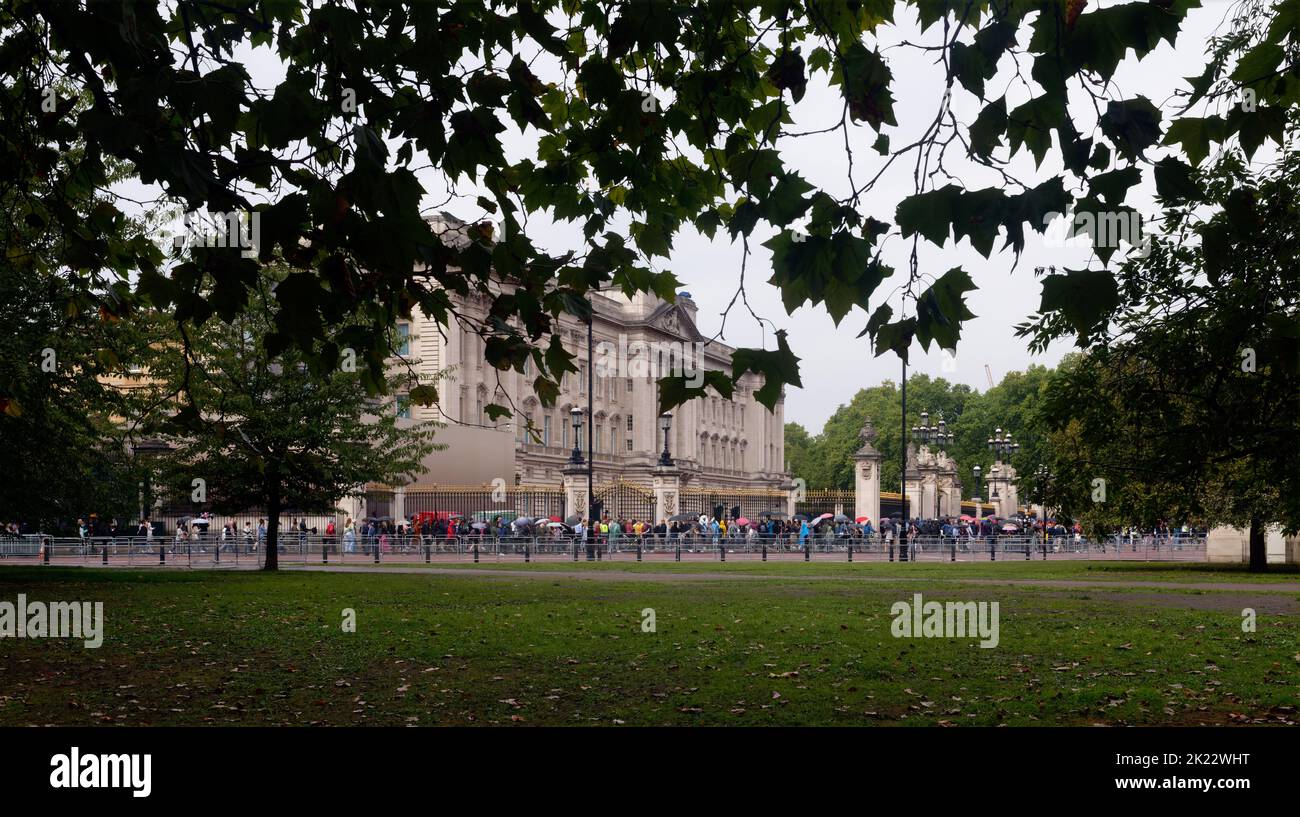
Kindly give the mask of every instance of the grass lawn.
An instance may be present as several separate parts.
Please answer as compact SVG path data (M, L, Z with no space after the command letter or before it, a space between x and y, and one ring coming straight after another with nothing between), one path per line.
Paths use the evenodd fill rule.
M689 724L734 725L803 724L1211 724L1296 722L1300 691L1300 585L1295 574L1262 577L1258 590L1125 587L1125 580L1239 584L1257 577L1203 566L1047 562L989 564L568 564L501 565L531 572L529 576L432 573L295 572L267 575L256 572L0 567L0 601L104 601L104 646L86 650L78 640L0 640L0 724ZM916 591L935 601L997 601L1000 605L1000 645L982 650L975 639L896 639L890 635L891 605ZM1101 588L966 582L960 579L1105 579L1115 585ZM1257 632L1242 632L1242 607L1257 609ZM654 608L658 632L642 633L642 609ZM341 631L343 608L356 610L356 633ZM726 571L737 579L667 575Z

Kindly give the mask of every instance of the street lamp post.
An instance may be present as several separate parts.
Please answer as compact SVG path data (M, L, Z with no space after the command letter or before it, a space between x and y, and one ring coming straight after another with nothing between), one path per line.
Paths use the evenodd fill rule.
M669 432L673 417L672 413L667 411L660 415L659 422L659 426L663 434L663 450L658 463L660 466L669 467L674 464L670 454L669 443Z
M1053 478L1051 473L1046 465L1040 465L1035 472L1035 483L1040 507L1042 511L1044 518L1046 517L1046 509L1045 504L1050 488L1050 484Z
M1013 455L1019 452L1020 444L1012 440L1012 434L1009 430L1004 433L1002 427L997 427L992 437L988 438L987 444L990 451L995 454L995 464L990 471L989 480L991 487L990 499L994 501L998 500L997 486L996 481L1001 470L1000 466Z
M584 465L584 458L580 444L580 436L583 423L583 416L584 412L581 408L575 407L570 410L571 424L574 431L574 446L569 458L570 465Z
M591 561L595 548L596 538L594 530L596 523L594 510L595 506L594 489L594 357L594 302L588 294L589 313L587 317L587 347L588 369L587 408L588 421L587 425L588 435L587 478L587 516L588 520L587 531L587 558Z
M974 481L974 490L973 499L976 505L976 518L979 519L980 489L980 481L982 473L981 465L975 464L972 469Z

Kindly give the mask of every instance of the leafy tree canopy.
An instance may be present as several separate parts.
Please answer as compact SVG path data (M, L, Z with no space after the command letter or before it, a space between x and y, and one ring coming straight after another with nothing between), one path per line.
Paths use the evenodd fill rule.
M954 347L970 314L963 297L976 286L967 271L921 272L915 244L967 240L986 257L1001 243L1017 254L1046 214L1100 195L1114 208L1161 141L1177 144L1193 165L1216 143L1236 140L1247 152L1281 136L1281 113L1298 101L1295 49L1299 0L1261 4L1272 23L1212 51L1205 71L1190 82L1189 104L1247 89L1257 96L1254 116L1168 117L1150 99L1120 95L1111 81L1120 63L1174 41L1193 0L1141 0L1092 6L1083 0L713 0L702 2L559 0L463 0L402 5L276 0L180 0L162 7L134 2L19 2L0 9L0 108L7 134L0 142L0 185L17 192L23 221L58 238L57 270L107 272L134 283L129 298L103 305L123 315L144 302L200 325L214 316L231 323L247 304L259 264L277 262L293 271L276 291L277 311L265 344L274 353L296 346L319 372L332 366L321 340L359 306L369 331L359 336L370 390L383 387L386 327L418 307L445 324L461 320L450 294L485 292L493 306L472 328L489 337L489 363L520 370L529 355L537 366L536 392L547 403L572 362L555 329L559 314L586 315L585 293L599 286L672 297L678 282L655 266L686 227L747 244L760 222L773 227L771 280L790 309L811 302L841 321L854 306L871 312L866 328L878 352L906 354L912 340ZM254 211L261 222L255 258L235 252L168 253L131 231L122 207L106 203L87 218L68 202L106 184L112 157L189 210ZM941 61L946 82L934 91L934 117L914 142L891 145L901 83L880 46L905 4L934 42L913 44ZM450 190L466 184L482 217L454 245L440 240L420 211L427 191L416 172L427 166L444 175ZM849 170L843 189L818 189L789 166L788 154L816 130L843 131ZM886 166L913 163L915 187L887 221L863 217L860 207ZM774 350L740 350L735 372L758 371L772 384L759 397L773 406L783 384L798 384L796 358L783 343ZM876 293L890 271L880 251L891 236L914 243L898 315ZM796 123L797 105L813 81L831 84L843 104L838 123ZM527 218L538 213L582 226L585 246L545 252ZM969 190L944 171L943 155L953 149L1001 174L997 187ZM245 65L248 54L271 54L286 70L274 87L258 88ZM1039 167L1054 150L1065 169L1020 181L1007 172L1008 161L1026 152ZM1077 281L1091 304L1114 284L1100 276ZM969 122L954 115L955 95L978 99L981 112ZM60 153L80 141L87 150L70 168L61 166ZM515 131L532 139L522 156L505 145ZM1183 179L1191 166L1172 158L1163 176ZM864 144L873 145L879 167L865 171ZM665 388L666 405L693 396ZM91 104L71 115L82 94Z

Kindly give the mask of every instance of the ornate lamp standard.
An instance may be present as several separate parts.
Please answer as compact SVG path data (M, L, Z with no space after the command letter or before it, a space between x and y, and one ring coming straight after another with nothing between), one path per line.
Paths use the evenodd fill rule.
M948 432L946 424L940 412L937 422L933 427L929 425L930 415L927 409L921 412L921 425L912 427L913 436L925 445L932 445L941 450L945 450L954 440L953 434ZM939 515L939 497L938 492L936 488L934 514L936 519Z
M1007 456L1018 453L1020 449L1020 444L1013 441L1011 432L1007 431L1004 435L1002 428L998 426L995 430L994 436L989 438L987 442L990 451L995 453L997 462L1001 464Z
M995 502L999 499L996 482L1000 479L1001 465L1012 455L1019 452L1020 447L1019 443L1013 441L1010 430L1004 433L1002 427L997 427L993 436L988 439L987 443L989 450L995 453L995 463L989 474L989 482L991 486L990 499Z
M659 426L663 434L663 450L658 462L659 466L669 467L674 464L670 454L669 443L669 433L673 417L671 412L667 411L660 415L659 422Z
M1036 492L1039 504L1045 520L1046 512L1045 503L1050 490L1050 486L1053 476L1045 464L1040 466L1034 471Z
M982 467L977 464L972 467L974 482L974 490L973 499L976 504L976 518L979 519L980 489L980 483L982 472Z
M584 465L584 457L580 445L580 436L583 423L584 410L580 408L575 407L570 410L571 424L574 431L574 445L568 461L571 465Z

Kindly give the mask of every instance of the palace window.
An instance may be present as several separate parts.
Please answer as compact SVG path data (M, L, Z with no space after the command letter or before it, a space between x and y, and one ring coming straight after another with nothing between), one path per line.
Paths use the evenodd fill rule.
M397 335L396 354L403 357L409 356L410 352L410 324L406 322L399 322L396 326Z

